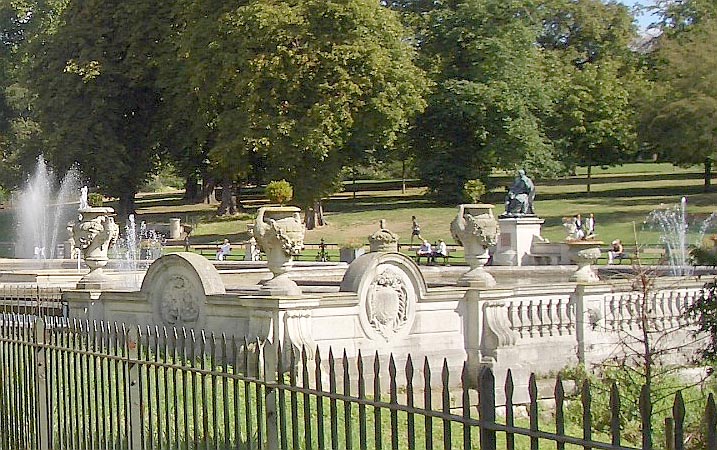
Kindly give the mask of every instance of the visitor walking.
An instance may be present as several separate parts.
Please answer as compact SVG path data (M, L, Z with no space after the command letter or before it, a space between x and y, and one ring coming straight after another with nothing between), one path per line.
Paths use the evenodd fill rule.
M412 232L410 241L410 245L412 246L414 237L417 237L421 242L423 239L420 233L420 226L417 220L416 216L412 216Z

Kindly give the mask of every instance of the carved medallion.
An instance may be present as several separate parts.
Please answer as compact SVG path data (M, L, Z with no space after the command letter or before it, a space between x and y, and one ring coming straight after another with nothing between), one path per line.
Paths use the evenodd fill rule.
M376 275L365 292L364 309L366 322L370 327L372 337L388 341L399 335L403 335L409 331L413 310L412 304L415 296L413 289L403 273L390 266L379 267Z
M168 278L167 287L161 295L159 312L164 323L173 326L193 325L198 321L201 310L201 302L195 290L191 288L190 283L187 278L181 275L175 275Z

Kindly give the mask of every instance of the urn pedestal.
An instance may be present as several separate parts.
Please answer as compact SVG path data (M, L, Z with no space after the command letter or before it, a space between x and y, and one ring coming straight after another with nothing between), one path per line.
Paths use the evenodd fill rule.
M599 278L592 266L599 257L601 253L600 248L604 243L602 241L587 239L589 240L568 240L566 243L569 249L570 261L578 265L577 271L570 277L570 281L585 283L598 282Z
M259 209L254 226L253 233L258 245L266 255L268 268L274 274L273 278L263 283L263 289L273 295L287 295L292 296L301 295L301 291L298 286L287 274L293 264L293 256L298 255L303 247L305 228L301 220L299 207L264 207Z
M463 204L458 206L458 214L451 224L451 232L454 239L464 247L465 259L470 268L456 283L461 286L482 287L492 287L496 285L496 281L491 274L486 271L484 267L489 259L489 247L495 245L499 231L498 223L493 214L493 204Z
M77 289L93 289L107 287L109 281L102 271L109 261L107 253L110 246L114 244L119 234L119 227L114 221L114 209L109 207L87 207L79 210L78 222L73 227L73 237L76 245L80 250L85 262L90 269L89 273L80 279L77 285Z

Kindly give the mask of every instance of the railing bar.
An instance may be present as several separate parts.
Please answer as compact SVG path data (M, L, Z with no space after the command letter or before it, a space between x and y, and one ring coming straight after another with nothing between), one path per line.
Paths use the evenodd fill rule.
M193 449L197 449L199 446L199 442L201 437L200 430L200 411L198 405L199 388L198 383L200 380L200 374L196 372L191 372L192 400L192 425ZM191 343L190 354L192 368L196 368L198 364L197 357L197 346L198 344L197 337L194 330L190 330ZM200 357L203 357L202 353L199 353Z
M506 425L509 426L514 426L514 406L513 402L514 388L514 383L512 374L512 370L508 369L506 376L506 380L504 386L505 399L506 403L505 407ZM514 450L515 446L515 433L506 433L506 450ZM561 410L562 406L556 408L557 410ZM556 423L558 414L556 410Z
M432 410L432 400L431 396L432 391L431 384L431 372L429 362L427 357L424 357L424 410L428 411ZM426 414L424 418L425 426L425 444L426 450L432 450L433 446L433 427L432 418L430 415Z
M291 390L290 393L291 417L292 429L291 428L292 438L292 448L299 448L299 431L298 408L298 392L295 390ZM289 382L292 387L297 387L297 372L296 349L291 345L289 348L290 353ZM284 389L280 389L280 391L284 391Z
M304 395L303 394L304 432L305 448L309 449L313 448L312 441L311 412L310 409L310 397L308 389L310 385L308 368L307 364L308 358L306 347L302 346L301 356L302 366L302 383Z
M288 433L286 407L286 391L282 389L278 389L279 419L280 443L280 448L283 450L288 450ZM278 341L276 352L276 362L277 360L276 376L277 380L280 385L284 385L284 375L285 373L282 344Z
M398 397L396 377L396 370L395 361L392 353L389 357L389 391L390 403L394 404L398 404ZM390 412L391 434L391 444L392 450L398 450L398 414L396 410L392 409Z
M414 371L412 359L410 353L407 358L405 369L406 381L406 403L409 408L414 407L414 400L415 402L413 383ZM407 423L407 445L409 450L415 450L416 446L415 425L415 413L409 412L406 417Z
M257 436L257 448L261 449L263 445L265 432L264 427L264 420L261 419L265 417L264 410L264 396L262 391L262 387L266 387L265 385L258 383L254 383L255 391L255 412ZM262 347L258 337L256 340L256 349L253 360L255 367L257 378L261 378L263 373L262 366L262 356L261 358Z
M345 401L343 402L344 410L344 424L345 446L346 450L350 450L353 448L352 435L353 434L352 425L353 421L351 407L351 402ZM343 394L346 396L350 396L351 388L351 383L349 371L349 362L345 348L342 357L343 381Z
M374 370L373 377L374 398L376 402L379 402L381 398L380 364L380 362L378 351L376 351L374 355L374 364L373 368ZM381 408L376 406L374 408L374 434L375 448L379 450L382 448L383 439L382 438Z
M618 446L620 445L621 436L620 413L620 400L617 382L613 382L611 388L610 399L611 419L611 423L610 427L611 431L611 441L613 445Z
M555 418L556 434L561 435L565 433L564 403L565 401L564 386L560 375L558 375L556 382L554 391L555 399L555 409L556 407ZM557 450L564 450L565 446L564 443L557 442Z
M163 446L163 426L162 413L164 402L162 402L161 396L162 388L161 390L160 374L161 370L160 366L154 366L154 379L155 383L154 393L156 408L156 426L157 446L158 450L162 450ZM154 330L153 355L155 363L160 361L160 336L159 327L155 325Z
M172 402L174 405L174 430L175 441L174 448L179 450L181 441L181 435L179 407L180 402L179 389L180 388L179 373L184 371L180 369L174 369L173 374L173 394ZM174 346L172 350L172 354L173 362L177 365L179 348L178 329L173 326L172 331L173 342Z
M5 358L8 353L8 343L3 340L0 343L0 410L9 412L10 408L6 401L9 398L8 393L10 388L8 380L10 378L6 368ZM0 414L0 443L3 448L10 448L9 435L9 420L10 416L7 414ZM0 322L0 336L4 336L7 331L6 326L9 319L6 314L6 302L3 302L2 324Z
M224 448L229 450L230 446L231 427L230 429L229 388L229 378L223 375L222 380L223 411L224 425ZM221 352L222 370L225 374L229 374L229 358L226 335L222 332L221 341Z
M253 428L251 420L251 395L250 384L245 382L244 385L244 407L245 417L247 448L251 449L254 448L252 437L253 434L252 429ZM246 375L249 373L249 347L247 339L244 337L244 356L243 361Z
M468 384L468 372L467 362L464 362L461 377L462 407L462 411L464 419L470 419L470 400ZM468 422L463 422L463 449L472 449L471 438L471 434L472 430Z
M170 413L171 393L170 388L171 368L166 366L162 373L163 392L164 396L162 404L164 407L164 426L166 441L166 449L171 450L174 448L172 441L172 418ZM162 359L167 362L170 356L169 349L169 335L166 326L163 325L161 337L162 341L161 350Z
M366 404L362 402L358 402L359 428L359 448L363 449L367 448L367 443L368 439L367 434L367 425ZM363 362L361 351L359 350L357 355L358 389L358 398L363 401L366 397L366 392Z
M323 406L323 395L317 395L316 400L317 434L318 450L324 450L325 446L325 434ZM315 348L315 386L317 391L323 394L322 377L322 373L321 366L322 362L319 348Z
M334 398L330 398L330 418L331 440L331 446L332 450L338 450L338 415L337 400ZM332 394L336 394L337 392L336 378L335 361L332 349L329 347L329 389Z
M218 384L218 380L217 376L211 375L211 407L212 415L211 419L212 427L212 436L215 450L219 450L220 439L218 430L220 421L219 421L217 401ZM217 347L216 342L216 337L213 332L210 336L210 366L213 371L217 368L216 354Z
M77 385L81 378L78 374L79 358L82 356L74 350L80 350L78 343L79 335L78 324L77 320L73 320L71 340L72 354L72 362L70 367L72 371L74 405L72 413L76 416L74 430L76 438L75 437L76 449L82 449L82 442L81 440L84 435L83 425L82 402L81 393L82 385Z
M591 406L592 400L590 390L590 384L588 380L585 380L582 387L581 399L582 403L583 413L583 439L587 442L591 441L592 431L592 417ZM586 450L592 448L586 445L584 448Z
M209 449L209 416L206 405L208 405L207 392L207 384L206 375L200 375L200 381L201 403L205 408L201 408L202 420L202 430L203 432L202 436L207 450ZM201 360L200 365L203 370L206 368L206 335L203 329L200 333L199 348L198 355Z
M442 375L441 379L442 383L442 408L444 414L450 414L450 403L449 380L449 376L448 363L446 358L444 358L443 363ZM449 450L452 448L451 429L451 421L447 419L443 419L443 433L444 449Z
M529 419L531 431L538 431L538 398L536 377L534 373L531 373L529 380L529 395L530 399L529 410ZM539 446L539 441L536 437L531 437L531 450L538 450Z
M234 377L232 385L233 385L233 402L232 407L234 411L234 428L235 448L239 450L242 446L241 431L240 396L239 379ZM239 346L237 344L236 337L232 335L232 348L234 367L234 372L238 374L240 362Z

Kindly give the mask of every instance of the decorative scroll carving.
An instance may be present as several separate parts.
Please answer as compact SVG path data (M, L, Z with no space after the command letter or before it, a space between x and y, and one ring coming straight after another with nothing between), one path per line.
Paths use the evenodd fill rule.
M511 324L508 315L508 310L503 303L490 303L485 305L484 309L485 327L485 334L484 341L489 348L495 348L506 347L515 345L518 337L517 333L511 329Z

